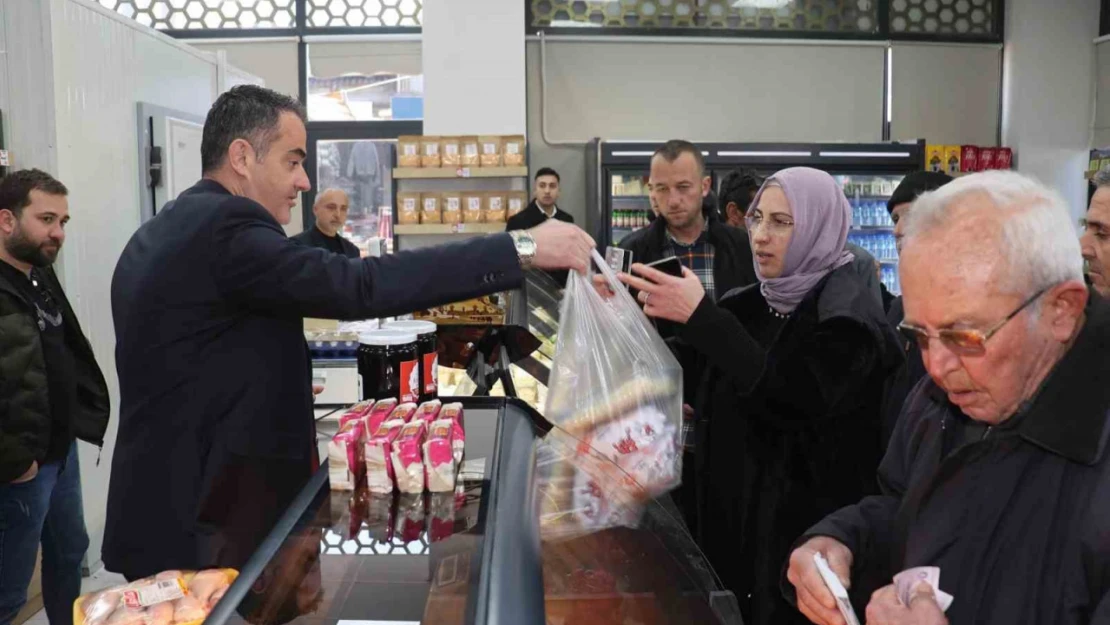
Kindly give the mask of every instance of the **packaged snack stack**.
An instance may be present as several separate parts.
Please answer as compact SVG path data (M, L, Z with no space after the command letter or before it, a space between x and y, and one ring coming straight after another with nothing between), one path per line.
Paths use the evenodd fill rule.
M365 445L365 456L368 490L373 493L392 493L394 486L394 475L391 457L392 446L397 439L406 422L402 419L390 418L382 423L374 434L370 436Z
M359 476L363 470L362 456L361 452L366 442L365 421L360 418L352 418L347 421L329 444L328 461L330 488L334 490L354 490Z
M417 494L422 493L425 488L425 475L422 450L427 433L427 423L421 420L414 419L403 427L396 441L392 447L391 455L394 474L398 488L402 493Z

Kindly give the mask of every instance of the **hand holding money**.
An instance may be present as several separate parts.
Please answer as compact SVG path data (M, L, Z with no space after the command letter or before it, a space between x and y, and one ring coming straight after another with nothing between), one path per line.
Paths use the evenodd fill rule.
M822 577L814 558L818 554L822 555L831 570L839 580L844 588L850 588L850 574L853 557L851 551L843 544L832 538L821 536L810 539L791 554L786 578L796 589L798 608L810 621L818 625L847 625L847 621L841 612L839 603Z
M936 600L935 589L922 580L910 589L910 593L905 602L899 596L899 590L896 585L889 585L874 593L866 609L866 625L948 625L948 621Z
M916 588L922 585L933 592L935 602L939 605L941 610L946 612L954 597L940 590L940 567L915 567L902 572L895 576L893 581L898 597L902 604L908 606Z

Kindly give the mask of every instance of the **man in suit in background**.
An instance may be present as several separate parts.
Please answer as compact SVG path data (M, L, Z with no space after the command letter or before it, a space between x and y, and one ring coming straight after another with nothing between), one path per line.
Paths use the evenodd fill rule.
M520 230L534 227L550 219L554 219L569 223L575 223L572 215L559 209L557 203L560 193L560 186L561 178L553 168L545 167L536 172L534 186L534 198L525 209L508 220L506 231Z
M241 568L318 467L308 353L303 336L303 318L360 319L391 316L518 287L528 267L585 270L594 240L573 225L551 222L529 231L498 234L376 258L354 259L293 243L282 231L299 194L311 188L302 164L306 156L305 111L296 100L261 87L243 84L221 95L208 113L202 136L202 179L135 232L122 254L112 280L112 300L121 401L119 429L109 488L103 558L106 567L134 580L168 569Z
M360 249L340 234L346 223L349 209L349 197L344 191L332 188L321 192L317 197L313 206L314 224L310 229L291 238L301 245L323 249L352 258L360 258Z

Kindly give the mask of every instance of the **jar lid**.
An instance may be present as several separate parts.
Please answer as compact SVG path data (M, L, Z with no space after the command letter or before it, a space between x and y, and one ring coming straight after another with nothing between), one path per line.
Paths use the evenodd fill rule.
M414 332L419 335L436 333L437 329L437 325L433 322L417 320L400 320L388 322L385 326L386 329L393 330L398 330Z
M410 331L406 331L394 329L388 329L384 330L375 330L364 333L360 335L359 340L360 344L375 346L383 346L404 345L416 342L416 334Z

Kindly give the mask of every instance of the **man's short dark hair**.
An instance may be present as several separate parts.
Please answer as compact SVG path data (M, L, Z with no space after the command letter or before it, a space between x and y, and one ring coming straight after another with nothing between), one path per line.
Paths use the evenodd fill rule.
M742 168L730 171L721 180L719 195L719 209L722 216L727 218L726 210L729 203L735 203L742 213L746 213L752 200L765 180L754 171Z
M203 130L201 149L202 171L207 174L219 168L223 163L230 145L237 139L246 139L262 159L278 135L281 114L286 111L297 115L303 122L307 120L304 108L296 99L259 86L251 85L239 85L219 96L208 112Z
M537 180L541 177L546 176L552 176L556 178L557 182L561 182L560 176L557 171L552 168L548 167L543 167L537 171L535 176L535 180Z
M18 219L21 215L23 209L31 203L30 193L36 190L49 195L62 196L68 195L68 190L65 185L46 172L36 169L26 169L13 172L0 179L0 210L10 210Z
M704 158L700 149L690 142L683 140L669 140L654 152L653 157L660 156L668 163L673 163L684 153L690 154L694 157L698 170L699 177L705 175L705 167Z

